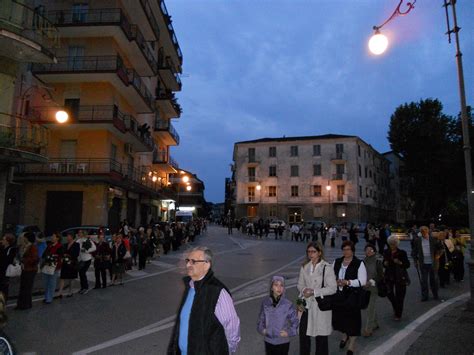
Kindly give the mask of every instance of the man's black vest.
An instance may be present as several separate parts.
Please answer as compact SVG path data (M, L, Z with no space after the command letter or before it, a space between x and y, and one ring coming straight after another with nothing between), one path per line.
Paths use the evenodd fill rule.
M217 302L222 289L228 289L215 277L210 269L202 280L194 282L195 294L192 306L189 320L188 341L188 355L228 355L229 351L224 329L214 313ZM191 279L188 276L183 279L186 288L180 305L168 350L168 355L180 355L179 343L180 314L188 294L190 288L189 283Z

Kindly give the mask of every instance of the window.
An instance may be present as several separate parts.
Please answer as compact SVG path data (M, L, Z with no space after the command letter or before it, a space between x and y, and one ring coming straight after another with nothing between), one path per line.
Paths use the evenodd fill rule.
M362 171L360 163L358 166L359 176L360 177L362 177Z
M299 166L297 165L292 165L291 168L291 172L290 176L295 177L299 176Z
M319 218L323 216L322 211L322 207L320 206L315 206L314 209L314 218Z
M69 46L68 49L68 70L72 70L81 69L83 68L84 60L84 47L78 46Z
M276 147L269 147L269 157L276 157Z
M321 146L319 145L313 145L313 156L320 156L321 154Z
M116 161L117 159L117 146L115 144L111 144L111 152L110 156L113 161Z
M255 180L255 167L251 167L249 168L248 169L248 181L250 182L254 182Z
M369 196L368 188L366 186L366 198L370 197Z
M336 158L338 159L342 159L344 150L344 145L342 144L336 144Z
M363 195L362 186L359 185L359 195L362 199Z
M339 201L343 201L345 192L345 186L343 185L338 185L337 188L337 200Z
M79 119L80 111L80 99L76 98L68 98L64 100L64 107L68 114L71 121L75 121Z
M369 177L368 176L368 169L369 168L365 167L365 178Z
M269 217L277 217L277 206L275 205L271 205L269 208Z
M313 196L318 197L320 197L322 193L321 192L322 188L321 190L321 185L313 185Z
M248 148L248 162L255 162L255 148Z
M361 148L358 144L358 155L360 158L361 154Z
M269 166L269 176L271 177L275 177L277 176L276 171L276 166Z
M248 189L248 201L250 202L254 202L255 200L255 187L253 186L249 186Z
M290 149L290 156L294 157L298 156L298 146L291 146Z
M341 175L345 173L345 164L336 164L336 172L337 174L341 174Z
M316 164L314 165L313 166L313 176L321 176L321 164Z
M298 186L296 185L292 185L291 188L291 197L298 197Z
M369 177L372 178L372 172L373 171L369 170Z
M77 4L73 4L72 11L72 21L75 23L82 23L86 22L88 10L88 4L84 3L75 3Z
M268 197L276 197L276 186L268 186Z

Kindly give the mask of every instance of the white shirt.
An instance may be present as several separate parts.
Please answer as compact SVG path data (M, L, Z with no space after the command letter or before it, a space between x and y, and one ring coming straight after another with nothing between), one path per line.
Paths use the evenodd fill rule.
M358 269L358 274L357 279L351 280L349 280L349 287L359 287L364 286L367 282L367 271L364 263L362 261ZM342 264L338 274L337 279L343 280L345 278L345 274L348 266L344 266L343 262ZM339 291L343 289L343 287L339 287Z
M92 259L92 257L91 253L95 251L96 250L96 246L94 242L93 241L89 239L91 243L91 247L86 251L84 251L82 247L83 243L89 238L81 238L77 240L77 242L80 247L79 261L88 261Z

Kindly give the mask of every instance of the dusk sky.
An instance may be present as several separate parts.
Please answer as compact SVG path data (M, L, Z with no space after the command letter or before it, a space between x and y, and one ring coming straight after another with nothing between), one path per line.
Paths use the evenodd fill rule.
M184 58L183 71L183 91L177 95L184 112L180 119L173 122L181 137L181 145L171 149L181 168L195 172L205 183L207 202L224 202L224 178L229 176L234 142L269 137L317 135L327 133L357 135L381 152L390 150L387 134L390 117L399 104L435 97L443 103L445 113L456 116L460 110L454 44L448 42L443 0L418 0L410 14L396 18L381 30L391 41L387 53L377 57L368 53L367 44L373 25L379 25L388 18L398 4L397 0L167 0L167 4ZM474 97L474 4L472 0L458 0L457 10L464 64L467 100L472 106Z

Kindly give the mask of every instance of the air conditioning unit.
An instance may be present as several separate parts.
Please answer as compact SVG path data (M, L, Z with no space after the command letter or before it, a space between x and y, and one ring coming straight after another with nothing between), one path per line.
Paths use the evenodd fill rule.
M126 154L133 154L133 146L131 144L127 143L126 145L125 143L124 149Z

